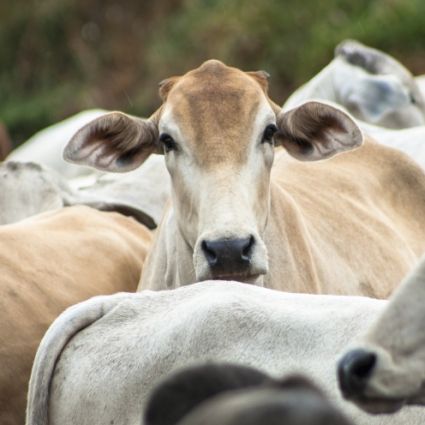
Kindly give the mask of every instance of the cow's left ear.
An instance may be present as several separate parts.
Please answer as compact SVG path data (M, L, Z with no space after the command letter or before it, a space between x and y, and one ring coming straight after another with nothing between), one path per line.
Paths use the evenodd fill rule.
M151 119L142 119L119 112L113 112L104 115L90 122L80 129L71 139L65 148L63 156L68 162L91 166L100 170L115 172L124 172L132 170L140 166L151 153L160 153L158 146L158 131L156 123Z
M317 101L310 101L288 111L281 111L277 117L277 125L279 130L275 137L277 144L282 144L291 155L300 160L305 161L313 161L327 158L341 152L347 151L360 146L363 141L363 136L361 131L357 125L349 115L336 107Z

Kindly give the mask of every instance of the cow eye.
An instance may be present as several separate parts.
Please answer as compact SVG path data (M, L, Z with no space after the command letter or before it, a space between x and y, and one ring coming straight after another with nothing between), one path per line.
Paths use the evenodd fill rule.
M159 139L163 146L166 153L176 149L177 145L173 138L168 134L166 133L162 133L164 134L161 134Z
M416 100L413 94L411 92L410 95L410 101L412 104L416 104Z
M269 124L265 129L263 133L262 142L260 143L273 143L273 137L274 135L278 130L275 124Z

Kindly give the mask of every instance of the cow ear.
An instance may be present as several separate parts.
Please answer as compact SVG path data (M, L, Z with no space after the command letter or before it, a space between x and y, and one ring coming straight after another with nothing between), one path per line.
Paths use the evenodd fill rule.
M314 101L310 101L288 111L282 111L278 114L277 119L278 132L275 137L276 142L282 144L291 155L300 160L305 161L313 161L327 158L339 153L358 147L362 144L363 140L362 132L353 120L348 114L337 108L321 102Z
M172 77L171 77L164 80L159 83L159 94L163 102L165 102L167 98L169 93L176 83L180 77L176 76Z
M257 81L257 82L261 87L266 94L268 91L268 84L270 76L266 71L261 70L259 71L251 71L246 73L252 78Z
M372 74L376 74L388 72L388 62L393 62L393 59L388 55L376 49L366 46L355 40L347 39L338 44L335 50L335 57L341 57L349 63L362 68Z
M158 130L156 124L150 119L142 119L130 116L120 112L114 112L104 115L90 122L80 129L70 140L64 150L64 159L72 163L91 166L103 171L124 172L134 169L141 165L151 153L160 153L157 142L158 138Z

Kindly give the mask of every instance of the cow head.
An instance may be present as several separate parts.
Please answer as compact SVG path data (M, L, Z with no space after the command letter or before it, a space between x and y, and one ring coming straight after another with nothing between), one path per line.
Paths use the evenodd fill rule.
M338 364L338 376L340 388L344 397L356 403L363 409L371 413L392 413L399 410L406 405L425 405L425 333L424 329L425 317L425 256L392 296L388 305L380 316L359 343L343 355Z
M335 75L335 85L339 91L338 95L340 103L346 106L353 115L367 122L377 125L392 128L406 128L425 124L425 99L411 73L400 63L389 55L381 51L364 45L354 40L345 40L336 47L335 54L338 64Z
M267 96L267 74L263 72L243 72L212 59L198 68L182 76L170 78L161 83L160 92L164 104L148 119L140 119L117 112L111 113L95 120L81 129L70 141L65 151L65 159L109 171L126 171L136 168L153 152L163 153L172 182L173 209L178 230L193 255L193 264L197 280L212 278L229 278L253 282L268 271L268 258L263 236L268 221L270 198L270 174L276 145L282 144L291 155L301 160L318 160L360 145L362 141L361 132L348 115L330 106L317 102L311 102L284 113Z

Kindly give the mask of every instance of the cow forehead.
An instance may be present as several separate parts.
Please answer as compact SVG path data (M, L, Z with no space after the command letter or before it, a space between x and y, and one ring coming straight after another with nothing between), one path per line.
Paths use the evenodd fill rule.
M257 81L246 73L235 68L228 67L217 61L208 61L199 68L178 78L169 92L164 105L163 112L160 122L160 129L165 132L169 129L173 132L178 127L178 136L184 139L184 143L199 156L204 164L226 158L238 158L241 162L246 154L246 146L252 138L257 124L261 120L273 122L275 116L263 89Z

